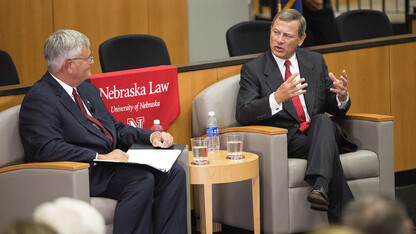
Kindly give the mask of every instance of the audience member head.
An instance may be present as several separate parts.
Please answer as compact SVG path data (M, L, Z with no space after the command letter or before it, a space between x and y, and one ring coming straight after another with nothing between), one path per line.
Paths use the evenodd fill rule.
M351 228L345 226L335 225L323 225L318 227L317 227L312 230L309 232L306 233L308 234L365 234L361 232Z
M270 48L273 54L277 57L284 60L289 59L294 55L298 47L301 46L306 37L306 21L304 17L296 10L292 9L288 9L279 12L274 18L271 26L270 39Z
M341 219L343 224L345 225L361 231L367 234L407 234L413 233L413 224L408 215L402 203L397 200L395 201L385 197L370 196L350 203L345 210Z
M43 223L32 221L34 220L20 220L22 221L17 221L12 223L4 228L4 229L0 230L0 234L58 234L53 228Z
M83 34L74 30L58 30L49 37L46 41L43 49L45 62L46 62L49 72L54 73L58 72L61 69L64 62L69 59L76 58L82 52L82 48L84 47L89 50L90 43L88 38Z
M42 204L35 209L33 217L35 221L44 223L54 228L60 234L105 234L105 223L101 214L93 207L88 203L83 201L70 198L58 198L53 202L49 202Z

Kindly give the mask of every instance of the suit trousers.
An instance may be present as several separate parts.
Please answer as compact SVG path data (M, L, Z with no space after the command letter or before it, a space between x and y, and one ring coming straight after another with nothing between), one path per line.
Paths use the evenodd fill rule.
M99 195L100 196L118 200L115 212L114 221L114 229L113 233L152 233L156 234L163 233L169 233L178 234L187 233L186 199L186 177L185 172L182 167L175 163L169 172L165 173L149 167L140 165L124 165L114 167L114 172L105 192Z
M304 179L309 185L314 186L317 176L322 176L328 181L329 185L328 198L329 196L328 218L329 222L333 223L339 221L342 211L350 200L354 199L352 193L347 183L342 166L339 155L336 133L332 120L325 114L319 114L311 117L311 124L309 129L307 135L303 135L300 131L292 138L288 144L288 152L289 158L303 158L307 160L307 166Z

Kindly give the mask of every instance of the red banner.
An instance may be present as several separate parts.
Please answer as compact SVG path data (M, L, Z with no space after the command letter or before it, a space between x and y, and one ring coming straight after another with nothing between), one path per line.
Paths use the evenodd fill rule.
M159 119L162 126L166 131L169 126L177 117L180 113L180 109L178 89L177 67L169 66L160 66L97 74L93 74L90 79L92 84L96 86L107 108L117 121L121 121L128 124L145 129L150 129L153 124L153 119Z

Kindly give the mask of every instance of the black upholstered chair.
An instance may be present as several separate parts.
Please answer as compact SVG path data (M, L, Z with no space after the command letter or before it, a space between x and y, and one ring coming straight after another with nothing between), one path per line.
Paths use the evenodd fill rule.
M0 86L19 84L19 80L17 72L15 66L11 57L8 53L2 50L0 50Z
M102 72L108 72L139 68L162 65L170 65L171 63L168 51L164 41L160 38L155 36L142 34L133 34L131 35L125 35L112 38L102 43L99 47L99 54Z
M393 32L392 27L388 18L386 14L382 12L374 10L353 10L344 13L338 16L335 20L336 29L338 37L341 43L342 42L367 39L389 36L394 36Z
M230 57L250 54L261 53L266 51L270 49L269 44L271 21L246 21L237 24L228 29L226 33L226 40L229 53Z

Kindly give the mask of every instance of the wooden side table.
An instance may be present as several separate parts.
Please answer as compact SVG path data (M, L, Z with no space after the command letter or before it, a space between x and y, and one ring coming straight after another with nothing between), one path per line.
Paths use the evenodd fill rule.
M212 233L212 184L228 183L252 179L253 214L254 224L254 233L260 234L260 201L258 156L252 153L244 152L243 151L244 159L226 159L227 153L226 149L219 152L213 153L209 153L208 158L211 164L203 165L192 165L193 155L191 151L189 153L190 179L190 183L199 185L199 195L201 215L201 229L202 233Z

